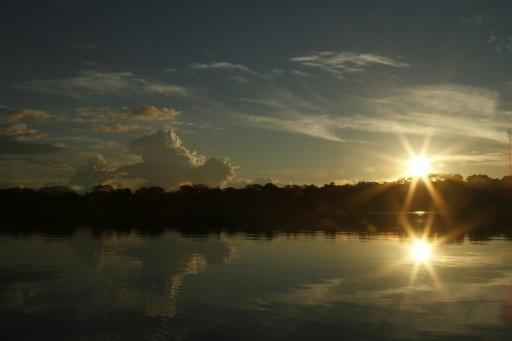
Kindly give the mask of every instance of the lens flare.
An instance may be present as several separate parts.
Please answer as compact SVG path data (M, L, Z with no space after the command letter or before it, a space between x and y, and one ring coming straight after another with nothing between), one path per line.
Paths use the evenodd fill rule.
M410 159L408 165L408 171L411 176L416 177L422 177L428 175L430 172L431 167L430 165L430 161L428 158L421 156L415 156Z
M412 257L416 262L423 263L427 262L431 259L432 253L431 247L426 241L420 240L416 240L413 244L411 248L411 253Z

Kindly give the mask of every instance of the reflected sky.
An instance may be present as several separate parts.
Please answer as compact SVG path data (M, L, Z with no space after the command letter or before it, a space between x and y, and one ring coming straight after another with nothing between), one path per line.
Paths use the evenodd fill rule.
M184 236L172 230L159 236L113 233L94 237L86 230L78 230L72 237L0 235L0 326L8 338L97 339L238 339L306 339L372 338L491 337L504 338L512 334L512 243L498 238L483 242L463 241L439 244L436 235L420 244L412 238L391 234L362 237L341 233L330 239L322 235L278 235L272 239L240 234L230 235L220 234L204 237ZM426 247L431 254L426 259Z

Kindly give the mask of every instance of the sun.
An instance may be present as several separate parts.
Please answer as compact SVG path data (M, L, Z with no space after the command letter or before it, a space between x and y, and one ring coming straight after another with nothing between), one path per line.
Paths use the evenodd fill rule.
M430 161L427 157L421 156L414 156L409 160L408 165L408 171L411 176L416 177L423 177L429 174L431 169L430 162Z
M427 262L431 259L432 253L431 246L426 242L422 240L417 240L412 244L411 251L412 258L417 262L419 263L423 263Z

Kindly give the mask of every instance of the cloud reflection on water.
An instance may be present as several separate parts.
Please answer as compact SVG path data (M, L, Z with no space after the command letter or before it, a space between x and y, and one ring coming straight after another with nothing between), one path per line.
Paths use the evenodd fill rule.
M508 241L494 240L484 243L473 243L467 240L461 243L438 245L430 263L442 284L442 291L424 265L418 268L417 276L411 282L410 275L415 265L410 256L410 238L396 235L364 237L343 234L330 239L319 235L301 236L278 235L271 239L257 239L240 235L219 235L200 238L186 238L175 232L168 232L157 237L126 234L103 235L96 239L81 230L69 239L42 238L34 236L26 238L1 237L0 273L2 292L0 296L0 317L9 322L5 335L16 332L21 323L38 328L47 335L52 335L51 320L62 320L62 330L55 331L72 338L83 328L96 337L169 338L200 339L207 336L228 339L242 333L249 339L322 338L345 336L355 338L389 338L474 336L481 337L492 335L502 337L510 333L512 265L512 250ZM31 328L23 331L30 334Z

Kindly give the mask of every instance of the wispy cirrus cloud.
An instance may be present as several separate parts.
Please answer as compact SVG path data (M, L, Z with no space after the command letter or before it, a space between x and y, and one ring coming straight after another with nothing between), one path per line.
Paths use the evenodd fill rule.
M368 98L354 98L350 107L341 112L331 107L319 108L306 102L299 106L297 101L290 99L286 100L274 98L266 101L251 101L255 105L266 104L259 109L260 114L240 115L244 123L252 126L297 133L333 141L342 142L347 140L343 137L348 130L371 133L390 134L438 135L446 137L455 137L479 139L499 143L506 143L505 130L511 126L510 121L512 114L498 110L498 93L481 88L447 84L449 85L423 86L407 88L399 88L392 90L388 96Z
M485 152L481 153L476 151L468 153L464 154L460 153L456 154L433 155L431 159L452 162L472 162L479 163L484 162L488 165L503 165L504 161L508 158L504 151L500 152Z
M479 139L500 143L507 142L504 132L510 125L509 121L510 113L498 110L498 93L482 88L449 84L432 86L423 86L395 89L390 96L363 100L362 111L366 113L351 117L347 122L350 127L358 129L365 129L369 131L420 134L430 133L446 136L458 136Z
M185 96L189 94L188 90L184 87L138 76L130 72L112 72L90 71L84 71L73 77L41 80L35 80L27 81L15 84L14 87L18 89L55 95L59 95L79 99L97 96L101 97L112 96L121 97L133 95L148 94L173 95Z
M211 62L209 63L194 63L190 65L191 68L197 70L219 70L236 71L240 71L248 73L255 74L256 72L248 67L240 64L236 64L227 62Z
M389 57L388 57L372 53L364 53L349 51L334 52L332 51L321 51L317 52L312 52L308 54L291 58L290 61L294 62L306 67L314 68L340 76L347 73L353 73L364 72L368 67L378 65L399 68L405 68L411 65Z
M327 116L309 115L298 115L294 114L287 117L276 117L260 115L246 115L242 117L246 124L259 127L264 128L302 134L309 136L336 142L345 142L342 138L338 137L335 131L332 127L333 119Z

